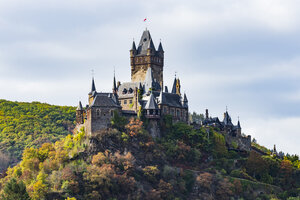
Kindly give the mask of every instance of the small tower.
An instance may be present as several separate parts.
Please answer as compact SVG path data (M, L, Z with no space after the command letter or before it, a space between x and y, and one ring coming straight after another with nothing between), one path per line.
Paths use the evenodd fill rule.
M93 76L92 81L91 91L88 93L89 99L88 98L89 105L91 105L97 92L96 93L95 81L94 83L94 78Z
M145 113L145 117L148 118L160 118L160 111L158 106L155 100L153 93L151 91L149 99L146 104L144 109Z
M149 99L146 104L144 110L144 115L149 121L148 126L147 124L147 129L152 137L160 137L160 133L159 122L158 124L160 117L160 110L155 100L154 96L151 91L151 93Z
M79 104L76 110L76 123L79 124L83 124L84 122L84 109L83 109L81 101L79 101Z

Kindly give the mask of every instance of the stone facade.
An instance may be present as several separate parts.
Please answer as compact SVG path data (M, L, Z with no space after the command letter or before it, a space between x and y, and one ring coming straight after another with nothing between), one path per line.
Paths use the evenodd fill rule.
M140 113L144 115L149 121L149 125L148 130L153 137L160 137L159 126L159 122L164 115L171 115L174 122L182 121L183 122L188 123L188 101L185 93L183 96L180 91L181 86L179 79L175 77L172 92L168 92L167 86L163 92L164 85L163 77L164 53L161 42L156 51L149 31L145 30L142 35L138 48L137 49L134 41L130 51L131 73L131 82L120 83L116 84L116 80L114 76L113 83L112 93L98 93L95 86L94 79L92 79L92 84L91 91L88 95L88 105L84 109L80 102L76 112L76 123L81 126L84 125L87 133L91 135L102 130L110 127L111 119L116 111L121 115L129 117L136 116Z

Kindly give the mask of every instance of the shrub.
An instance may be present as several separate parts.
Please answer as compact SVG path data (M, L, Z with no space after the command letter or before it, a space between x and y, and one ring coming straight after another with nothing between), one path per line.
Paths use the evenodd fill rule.
M153 182L157 182L157 176L159 175L160 171L157 167L158 166L145 166L147 167L143 168L144 176L146 176L146 177L149 181L153 183Z

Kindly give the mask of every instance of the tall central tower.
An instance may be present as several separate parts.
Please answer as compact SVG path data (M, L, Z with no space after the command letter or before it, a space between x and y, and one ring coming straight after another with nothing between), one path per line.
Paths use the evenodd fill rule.
M143 33L137 49L134 40L132 47L130 51L131 71L131 81L134 82L144 82L146 74L148 68L151 68L153 73L153 77L160 85L162 89L163 87L163 75L164 57L164 53L161 42L160 43L158 49L159 50L156 50L151 37L150 32L146 29Z

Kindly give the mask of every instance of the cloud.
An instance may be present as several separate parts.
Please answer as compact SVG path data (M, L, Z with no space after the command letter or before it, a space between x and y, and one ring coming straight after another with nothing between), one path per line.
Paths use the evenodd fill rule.
M227 105L235 122L240 115L245 132L253 133L258 140L271 147L268 141L279 143L270 139L269 133L278 131L283 132L288 125L283 144L289 145L291 152L300 152L299 146L293 146L294 126L300 116L299 100L300 54L299 26L300 22L299 2L295 0L288 1L280 0L236 0L212 1L196 0L184 1L178 0L151 1L91 0L42 1L32 0L23 1L19 0L0 1L0 98L22 101L40 101L63 105L76 105L79 98L85 102L87 93L90 88L91 69L94 69L97 89L103 91L111 91L113 69L116 68L117 79L123 82L130 80L129 50L133 37L137 43L146 25L150 29L156 48L161 38L165 52L165 65L164 72L165 84L170 87L173 82L175 70L177 71L182 83L182 88L187 94L191 111L203 112L205 108L209 108L211 115L221 117ZM144 17L148 17L147 23L142 22ZM266 123L269 131L264 130Z

